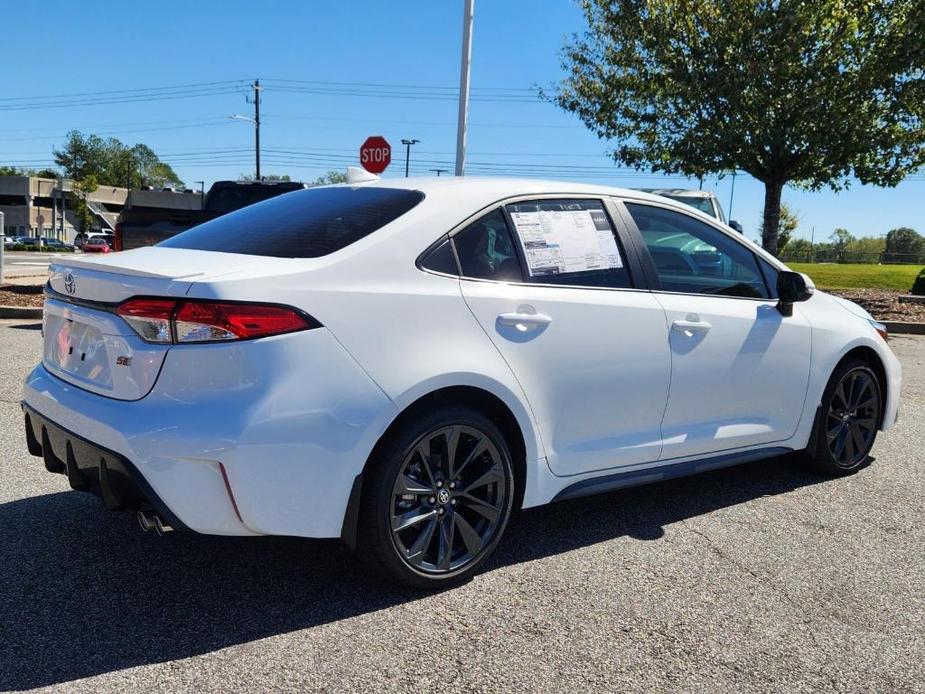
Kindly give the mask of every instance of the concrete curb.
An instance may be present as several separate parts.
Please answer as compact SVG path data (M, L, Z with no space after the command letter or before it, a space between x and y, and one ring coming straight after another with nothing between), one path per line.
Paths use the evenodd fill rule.
M41 319L43 315L43 309L40 307L26 307L0 306L0 319L38 318Z
M925 323L916 322L884 321L880 321L886 326L889 333L892 334L906 334L925 335Z

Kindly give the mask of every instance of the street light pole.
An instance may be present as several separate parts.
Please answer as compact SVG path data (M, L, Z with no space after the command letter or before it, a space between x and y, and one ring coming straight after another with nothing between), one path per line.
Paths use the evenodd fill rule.
M464 14L459 96L456 158L455 167L455 175L460 176L464 175L469 92L470 69L472 46L472 33L474 6L474 0L464 0Z
M413 145L417 144L421 141L417 139L402 139L401 143L406 146L406 155L405 178L409 177L410 148Z
M448 170L449 169L437 168L432 168L428 170L434 172L435 172L437 177L440 177L442 172L447 172Z
M2 286L4 282L4 274L5 266L4 249L6 236L5 235L6 231L5 224L5 213L0 210L0 236L4 243L0 243L0 286Z
M204 210L204 181L193 181L200 185L200 210Z

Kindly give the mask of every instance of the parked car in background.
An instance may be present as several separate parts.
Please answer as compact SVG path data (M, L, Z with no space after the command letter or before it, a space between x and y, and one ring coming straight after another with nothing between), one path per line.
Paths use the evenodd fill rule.
M727 221L725 214L718 198L713 192L699 190L677 189L637 189L641 191L661 196L690 206L728 225L739 233L743 233L743 229L740 223L734 220Z
M103 236L95 236L90 238L82 245L81 250L85 253L102 253L104 254L112 252L112 248L109 241Z
M75 237L74 245L76 248L80 248L90 239L97 238L99 237L105 239L109 244L111 248L113 248L115 235L110 232L87 232L85 233L78 233Z
M71 244L68 244L56 238L42 237L42 242L43 246L47 246L56 250L67 251L75 251L75 246Z
M220 217L156 245L99 258L61 257L51 265L44 314L44 357L27 379L23 403L27 448L52 472L65 473L72 487L98 494L109 509L135 511L143 530L186 529L214 535L339 537L387 576L410 585L440 587L469 578L496 548L513 510L795 452L829 476L846 475L865 466L877 433L894 425L902 378L883 326L851 302L815 290L812 283L720 222L663 196L571 182L443 177L378 179L353 175L356 183L299 190ZM86 513L65 521L61 507L54 518L64 544L72 535L61 524L85 522Z

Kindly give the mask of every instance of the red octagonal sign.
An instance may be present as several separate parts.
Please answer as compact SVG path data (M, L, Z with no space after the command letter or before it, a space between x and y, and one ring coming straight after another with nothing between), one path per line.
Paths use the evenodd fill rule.
M391 147L384 137L380 136L369 136L360 148L360 162L364 169L373 174L380 174L387 168L391 161Z

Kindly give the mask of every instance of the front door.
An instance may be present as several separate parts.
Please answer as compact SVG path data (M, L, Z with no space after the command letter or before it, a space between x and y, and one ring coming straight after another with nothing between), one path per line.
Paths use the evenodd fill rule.
M661 459L668 459L786 441L795 433L802 413L809 377L811 353L811 328L796 306L792 316L782 317L755 253L745 244L695 217L655 205L627 202L626 207L643 240L654 265L661 288L654 295L665 310L670 331L671 381L668 404L662 424L664 442Z

